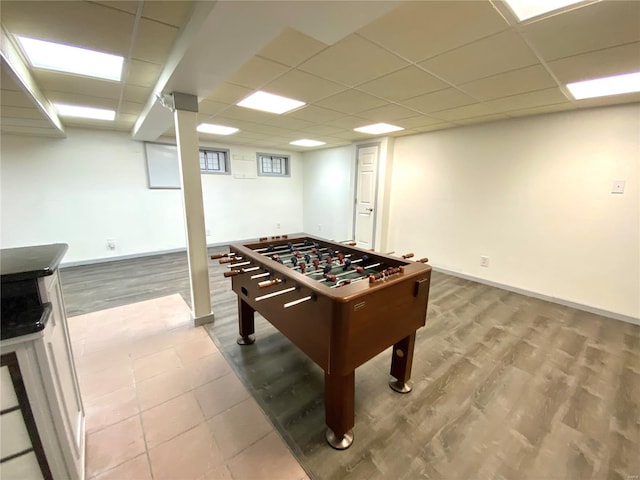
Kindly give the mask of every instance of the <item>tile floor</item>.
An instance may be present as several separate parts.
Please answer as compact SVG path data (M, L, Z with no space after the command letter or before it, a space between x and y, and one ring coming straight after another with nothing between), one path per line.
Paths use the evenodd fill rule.
M70 318L69 327L86 415L86 480L154 480L229 479L301 480L309 478L252 397L236 376L202 327L195 328L191 325L189 309L179 294Z

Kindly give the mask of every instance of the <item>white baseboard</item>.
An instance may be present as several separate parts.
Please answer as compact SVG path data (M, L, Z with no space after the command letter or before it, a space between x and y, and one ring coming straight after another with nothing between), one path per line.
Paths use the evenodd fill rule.
M640 318L638 318L578 303L560 298L554 297L520 288L484 279L463 273L432 265L432 269L439 272L506 290L516 293L562 305L591 313L640 326Z
M130 254L108 257L89 259L76 261L64 262L61 263L60 268L97 264L123 260L168 254L182 252L186 252L186 247L182 248L153 251ZM224 242L207 244L207 248L225 247L232 244L243 243L256 242L257 238L250 238L252 239L235 240ZM296 233L287 235L290 237L302 236L307 235L304 233Z

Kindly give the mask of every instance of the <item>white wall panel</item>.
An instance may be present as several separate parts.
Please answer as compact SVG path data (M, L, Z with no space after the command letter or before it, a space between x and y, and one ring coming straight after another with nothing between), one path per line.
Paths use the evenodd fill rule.
M397 138L395 143L389 233L390 249L429 257L432 265L517 288L636 318L640 316L640 105L623 106L539 116ZM615 179L626 179L626 189L623 195L610 193ZM489 256L489 268L480 267L480 256Z
M0 244L3 248L59 242L68 243L70 247L65 263L87 262L109 258L185 248L185 231L180 190L148 189L143 143L131 140L127 133L78 129L69 129L67 139L56 139L8 135L2 135L0 171ZM230 175L202 175L206 227L211 231L206 241L210 244L285 233L302 231L302 168L298 154L291 155L291 178L273 178L237 179ZM232 155L239 152L248 158L255 158L256 148L219 145L230 150ZM116 247L113 251L107 248L107 239L114 239ZM216 146L203 141L202 146Z

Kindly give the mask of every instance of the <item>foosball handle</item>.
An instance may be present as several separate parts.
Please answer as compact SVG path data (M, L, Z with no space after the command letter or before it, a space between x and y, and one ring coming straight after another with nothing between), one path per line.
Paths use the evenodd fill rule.
M223 264L230 263L234 261L234 258L230 257L219 258L219 264Z
M268 280L260 282L258 284L260 288L266 288L277 284L282 283L283 280L281 279L275 278L277 279Z
M224 257L228 257L232 254L228 253L219 253L215 254L213 254L209 257L213 260L218 259L220 259Z
M225 278L235 276L240 274L243 273L241 270L229 270L223 274Z
M406 253L408 254L402 255L403 260L404 259L406 259L414 257L414 253Z
M423 263L428 263L429 259L427 257L423 257L425 258L422 258L418 260L416 260L416 262Z

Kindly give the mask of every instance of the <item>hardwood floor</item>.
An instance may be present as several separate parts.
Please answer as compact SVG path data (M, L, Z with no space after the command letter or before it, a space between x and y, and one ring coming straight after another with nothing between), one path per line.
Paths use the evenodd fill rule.
M390 351L382 353L356 371L356 420L354 446L343 452L332 450L324 441L323 372L266 321L256 314L256 344L240 348L235 342L237 331L236 298L223 274L224 267L210 261L212 307L217 321L209 328L210 335L313 479L429 478L458 479L487 478L522 479L638 479L640 474L640 327L443 274L434 271L426 326L417 332L412 378L414 389L409 395L399 395L387 387ZM67 310L70 316L179 292L190 304L186 254L179 253L65 269L61 272Z

